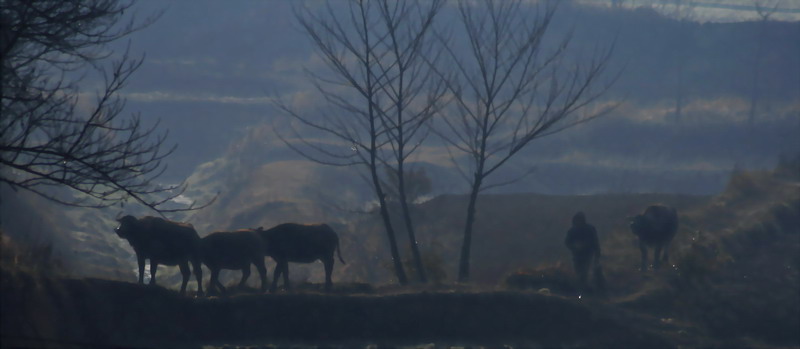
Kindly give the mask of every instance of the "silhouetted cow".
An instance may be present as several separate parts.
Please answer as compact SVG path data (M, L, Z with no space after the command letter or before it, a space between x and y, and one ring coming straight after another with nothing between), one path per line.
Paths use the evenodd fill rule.
M641 270L646 271L648 266L647 255L647 247L654 247L654 257L653 268L657 270L660 266L660 256L662 248L664 249L663 261L669 263L669 246L677 231L678 225L678 218L676 210L674 208L658 205L654 205L647 207L644 213L631 218L630 223L631 232L639 237L639 245L641 252Z
M202 262L211 270L211 279L208 288L210 294L217 287L221 293L225 294L225 287L218 280L220 269L234 269L242 271L242 277L238 288L243 287L250 275L250 265L254 264L259 272L261 283L261 292L266 291L267 283L266 270L264 260L264 249L262 239L253 228L231 232L215 232L201 239L200 246Z
M285 223L266 230L259 227L258 231L264 242L265 255L272 257L277 264L274 271L273 280L270 292L274 292L277 287L278 278L283 272L284 288L290 289L288 273L288 262L310 263L320 259L324 265L325 271L325 290L329 292L332 286L331 275L334 263L334 252L338 251L339 260L344 263L340 252L338 234L325 224L305 225L290 223Z
M198 285L198 294L203 295L202 282L202 270L199 253L199 246L200 238L191 224L169 221L161 218L148 216L138 219L132 216L128 215L116 220L121 224L114 230L119 237L127 240L136 252L139 272L139 283L143 284L144 265L146 259L150 259L150 271L151 275L150 284L155 285L157 268L160 263L171 266L178 265L183 277L180 293L184 294L190 275L189 262L191 262L194 270Z

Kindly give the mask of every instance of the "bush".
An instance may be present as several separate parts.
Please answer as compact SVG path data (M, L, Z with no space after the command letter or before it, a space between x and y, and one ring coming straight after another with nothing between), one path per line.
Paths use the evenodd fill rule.
M442 245L435 241L431 245L432 247L420 252L422 263L426 273L427 279L435 285L442 285L448 276L445 270L446 264L441 253L441 246ZM404 267L408 274L415 276L417 273L416 266L412 257L408 255L403 261ZM387 265L387 268L391 268L391 265Z
M573 295L578 294L572 271L562 263L558 262L550 265L541 265L531 269L526 269L517 271L506 277L505 282L506 286L511 289L522 290L526 290L530 289L535 290L548 289L550 292L563 295Z
M702 231L698 231L692 238L690 246L681 254L677 256L675 264L679 283L683 284L690 283L688 284L704 283L711 276L718 272L723 262L731 259L721 251L717 244L702 233Z
M51 242L43 243L21 242L14 241L0 229L0 254L3 268L20 269L37 273L44 273L63 274L65 271L64 264L61 259L54 255L53 250L53 246Z

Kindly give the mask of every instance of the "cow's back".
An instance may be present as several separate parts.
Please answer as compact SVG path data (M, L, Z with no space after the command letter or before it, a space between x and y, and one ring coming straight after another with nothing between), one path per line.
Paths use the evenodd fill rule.
M663 243L671 241L677 231L678 225L678 218L676 209L661 205L648 206L643 215L646 226L644 228L645 232L639 237L649 243Z
M261 239L253 230L241 230L232 232L215 232L201 239L200 243L201 249L201 257L204 263L210 266L228 269L235 269L247 267L258 257L263 258L264 253Z
M319 224L307 225L292 223L284 223L263 232L262 233L265 238L265 243L266 255L274 257L285 257L291 262L312 262L322 256L332 255L334 250L338 244L338 236L327 224Z
M196 231L191 224L182 223L165 220L157 217L145 217L140 220L143 227L143 235L148 241L145 243L149 244L148 253L150 258L158 259L160 263L173 265L185 260L194 258L198 252L200 238Z

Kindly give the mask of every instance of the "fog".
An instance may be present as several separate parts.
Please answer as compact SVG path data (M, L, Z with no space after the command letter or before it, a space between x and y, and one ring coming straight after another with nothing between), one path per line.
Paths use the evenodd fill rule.
M763 101L757 110L759 122L751 129L747 124L757 39L757 22L680 22L643 7L616 12L600 7L577 7L563 4L549 33L557 39L573 30L572 46L575 55L586 54L596 46L615 42L610 71L622 73L604 99L622 104L600 120L532 146L516 163L505 176L533 165L548 171L577 166L586 174L615 167L623 171L640 171L647 173L628 183L626 191L710 194L720 191L733 167L766 169L774 166L780 154L789 155L800 149L796 136L800 70L797 22L770 22L765 30L759 87ZM288 116L273 108L271 99L299 97L314 91L303 69L321 73L325 68L294 21L290 3L281 2L224 4L214 2L199 4L174 3L167 6L150 3L136 4L137 16L165 11L156 23L130 36L132 53L144 52L148 57L123 94L128 99L127 110L141 112L144 119L159 120L179 149L170 159L166 178L177 181L190 175L198 165L221 156L231 143L245 135L248 129L261 124L279 125L288 122ZM571 189L569 185L538 187L533 179L496 190L509 192L588 193L621 190L602 180L580 189ZM296 154L285 154L276 143L263 154L263 163L291 158L300 159ZM648 172L670 173L670 185L660 186L648 182ZM685 95L685 115L678 119L675 115L676 90ZM754 11L739 10L728 17L758 19ZM455 186L436 190L458 194L466 189ZM680 88L675 73L681 69L685 78ZM316 106L306 104L297 107L312 111ZM275 139L275 134L266 133L260 137ZM705 8L694 9L702 15Z
M228 345L405 346L615 347L743 346L776 347L800 345L795 325L800 326L800 190L800 6L792 1L739 1L579 0L559 2L535 60L564 50L555 67L541 73L564 83L522 88L534 104L514 103L510 113L546 110L547 93L568 87L600 53L609 52L602 72L593 83L597 96L570 114L576 124L548 136L546 128L506 161L499 160L524 138L517 133L537 121L505 122L484 146L498 168L474 184L484 168L477 151L464 151L453 140L479 144L480 132L469 129L468 107L484 101L471 95L457 102L461 90L480 90L459 79L465 88L443 87L442 102L409 140L405 171L409 208L405 208L392 170L398 150L388 131L381 135L376 173L369 172L368 137L358 132L365 122L336 123L357 114L366 107L352 84L340 82L329 58L317 47L297 16L303 13L349 19L351 8L343 1L199 1L140 1L124 11L121 21L153 22L108 45L108 62L121 59L124 52L145 59L117 95L125 101L121 117L136 115L175 151L161 162L164 171L149 184L159 189L185 183L186 190L157 193L151 200L175 194L155 211L130 196L99 209L62 205L0 181L0 222L3 251L3 307L15 305L14 312L3 312L3 342L15 346L224 346ZM288 263L294 290L282 287L273 295L258 295L258 274L255 267L245 289L203 297L192 275L186 296L177 297L183 277L175 263L158 267L159 288L138 288L137 250L115 230L122 215L153 216L191 224L201 238L214 232L250 229L257 233L282 223L324 223L338 235L337 249L347 263L334 262L332 295L323 292L326 275L322 263ZM443 81L459 74L457 59L471 54L458 6L480 6L476 3L448 1L432 24L433 47L453 43L434 63L450 70L426 72ZM632 218L655 205L676 209L676 230L666 243L671 258L657 271L661 246L650 249L651 262L640 271L642 236L631 229ZM589 280L604 275L605 287L580 281L577 258L564 240L581 211L596 230L598 256ZM106 80L96 72L79 70L65 73L78 79L75 110L90 115ZM85 195L55 184L47 193L66 200L89 200ZM221 282L232 291L241 274L237 270L222 272ZM157 310L142 316L120 317L118 313L139 312L130 299ZM332 53L363 76L349 50ZM464 279L464 241L471 238L470 275ZM270 283L277 276L279 256L265 259ZM135 334L154 320L160 329L149 339ZM99 310L89 310L83 294L93 294ZM381 94L375 109L396 102ZM448 127L466 129L461 138L447 133ZM525 12L545 2L522 1ZM421 97L406 104L412 110L425 103ZM15 315L32 325L11 325ZM142 276L147 283L153 274L148 265ZM382 184L382 196L376 195L375 182ZM337 166L360 157L362 163ZM43 319L65 317L64 324ZM209 206L182 211L192 204ZM428 280L419 280L421 265ZM760 322L781 324L766 329ZM312 335L296 329L307 325ZM104 316L124 319L103 322Z

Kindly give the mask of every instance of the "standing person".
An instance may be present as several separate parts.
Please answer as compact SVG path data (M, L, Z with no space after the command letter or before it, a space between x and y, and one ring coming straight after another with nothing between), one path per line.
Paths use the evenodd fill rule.
M599 260L601 255L598 237L595 227L587 223L584 212L577 212L572 219L572 227L568 230L565 243L572 253L574 270L579 279L581 291L588 289L588 275L590 267L594 265L594 274L596 286L599 291L604 291L605 287L605 282Z

